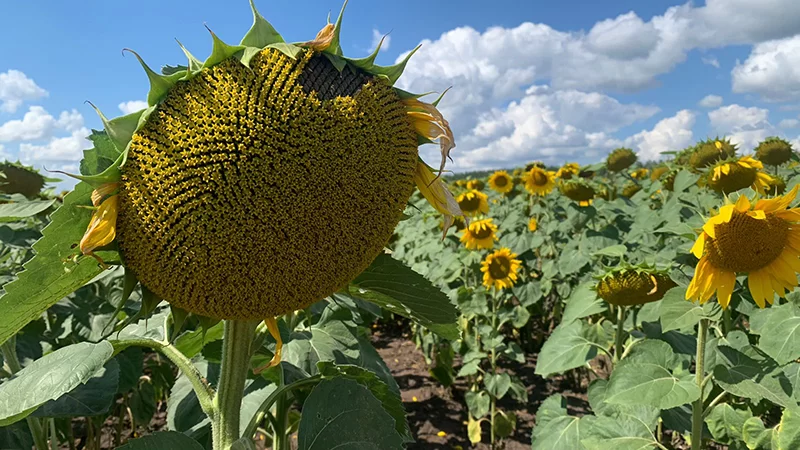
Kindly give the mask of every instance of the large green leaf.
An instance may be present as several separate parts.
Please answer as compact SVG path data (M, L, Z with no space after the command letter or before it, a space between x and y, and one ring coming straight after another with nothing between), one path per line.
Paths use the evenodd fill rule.
M762 350L779 364L784 364L800 358L800 306L794 303L788 303L783 305L757 310L750 317L750 325L752 333L760 336L758 348Z
M55 400L50 400L39 407L32 415L36 417L68 417L104 415L114 402L119 382L120 367L116 359L111 359L84 384L78 386Z
M387 413L379 400L364 386L353 380L338 377L320 382L305 401L298 434L298 450L326 450L337 448L353 450L398 449L403 448L403 439L395 430L395 420Z
M717 302L709 302L702 306L686 300L685 297L686 287L675 287L666 293L660 304L660 316L662 331L665 333L671 330L678 330L692 327L699 323L701 319L710 317L711 318L717 317L719 308L715 306Z
M95 259L87 257L82 258L78 265L62 262L76 253L72 246L78 243L85 231L91 216L90 212L78 205L91 205L90 198L92 187L82 182L64 198L64 203L52 215L50 224L44 228L42 238L33 245L36 255L24 265L24 271L20 272L17 279L4 286L6 292L0 299L0 343L4 342L24 327L29 322L40 317L45 310L89 281L102 271ZM108 260L115 256L115 252L99 252L98 254Z
M735 349L726 345L721 345L717 348L716 357L717 365L713 371L715 380L719 386L731 394L748 398L756 402L765 399L777 404L785 406L790 406L798 404L791 396L791 384L783 372L774 361L764 356L751 346L745 346L740 349Z
M567 300L567 304L561 320L564 324L585 317L603 312L607 310L607 306L605 302L598 298L596 292L592 289L593 283L584 283L574 290Z
M563 323L559 325L545 343L539 355L535 371L536 373L545 377L555 373L559 373L581 366L596 356L598 345L597 339L593 335L589 326L580 321L575 321L570 323Z
M35 201L30 201L15 203L8 203L0 204L0 222L16 221L22 218L30 217L40 213L48 209L54 204L55 200L33 200Z
M599 417L592 422L592 426L586 433L588 437L580 441L587 450L644 450L657 448L658 442L653 435L655 429L632 417L621 420L616 418L606 417Z
M100 370L113 353L113 345L104 341L96 344L81 343L64 347L33 362L24 368L12 378L0 385L0 424L7 424L23 419L41 405L50 400L54 400L71 391L88 380Z
M446 339L454 340L458 338L458 330L455 323L457 311L446 295L420 274L407 267L387 254L380 254L369 267L353 280L349 289L350 294L377 304L393 312L409 318L428 328Z
M136 439L130 441L124 445L118 448L118 450L162 450L166 449L195 450L203 450L203 446L183 433L172 431L159 432Z
M720 443L727 444L732 444L743 439L742 432L745 421L751 418L752 414L749 410L743 409L735 409L729 404L723 403L714 407L705 419L705 421L714 440Z
M557 450L574 449L579 450L583 448L581 444L582 439L587 438L587 430L595 419L593 416L585 416L581 418L570 416L561 416L552 419L542 426L537 426L534 430L532 442L532 450Z

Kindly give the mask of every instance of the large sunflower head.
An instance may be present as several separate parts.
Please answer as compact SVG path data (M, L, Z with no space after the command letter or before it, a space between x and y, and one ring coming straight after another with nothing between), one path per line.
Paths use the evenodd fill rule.
M697 144L689 155L689 164L696 169L701 169L709 167L720 161L735 157L737 149L735 145L732 145L728 139L718 139L704 141Z
M488 183L490 188L500 193L505 194L511 192L514 188L514 182L512 177L504 170L494 172L489 178Z
M620 172L626 169L632 165L637 161L637 155L633 150L626 148L617 148L610 153L607 158L606 165L607 169L612 172Z
M147 109L109 121L100 115L120 158L103 173L80 177L98 187L92 199L97 207L80 247L85 255L116 240L126 266L147 289L182 309L207 316L228 319L265 319L302 308L339 290L368 266L383 249L401 216L415 185L449 223L461 212L441 178L418 158L418 142L438 142L442 153L438 173L455 142L447 122L433 104L421 102L419 97L393 87L408 58L391 67L374 65L379 49L365 59L345 58L339 41L341 20L325 26L311 42L288 44L253 7L254 23L239 45L227 45L212 33L213 45L210 57L202 63L185 50L189 64L157 74L138 57L151 83Z
M766 302L773 303L775 293L782 297L798 285L797 274L800 270L800 208L788 208L795 198L800 186L795 186L788 194L770 199L761 199L754 204L744 195L740 196L735 204L728 204L720 208L718 213L706 221L692 249L692 253L700 259L686 294L686 298L706 303L716 291L718 301L723 308L728 306L736 281L737 274L747 274L747 283L753 298L760 307L764 307Z
M611 304L621 306L634 306L661 300L666 292L677 285L665 271L661 271L646 267L625 267L612 270L600 278L595 288L599 297Z
M770 176L760 171L763 167L762 163L749 156L745 156L740 158L721 161L714 165L708 174L706 181L708 186L717 192L727 194L745 188L750 187L759 192L763 192L766 188Z
M571 162L573 163L566 163L555 173L555 177L560 179L567 180L572 178L580 173L580 167L578 163Z
M525 174L524 181L526 190L532 195L538 195L543 196L548 194L555 188L555 178L553 173L538 167L534 167Z
M793 150L790 143L783 139L776 137L769 137L759 144L755 151L755 157L763 163L772 166L778 166L787 162L793 157Z
M21 194L28 198L32 198L38 195L44 186L46 179L33 168L18 163L6 162L0 164L0 192L7 194Z
M487 195L477 190L472 190L458 195L457 202L462 212L466 215L472 217L483 214L488 214L489 208Z
M521 261L516 259L517 255L507 248L502 248L488 255L481 264L481 272L483 272L483 285L489 288L493 287L498 290L513 287L518 278L517 273L521 266Z
M591 204L591 200L595 197L595 189L588 183L580 179L561 181L559 184L559 189L561 193L572 200L577 202L582 206L587 206Z
M464 244L466 248L471 250L490 249L494 246L494 242L498 240L496 234L497 230L497 226L493 223L493 219L489 218L485 219L472 221L463 231L460 241Z
M466 188L472 190L481 191L485 188L485 184L483 180L477 179L473 179L468 181L467 180Z

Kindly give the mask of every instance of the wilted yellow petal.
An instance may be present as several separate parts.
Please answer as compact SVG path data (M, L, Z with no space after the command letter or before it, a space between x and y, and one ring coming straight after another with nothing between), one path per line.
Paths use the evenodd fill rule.
M452 224L456 216L464 216L457 202L442 180L438 177L422 162L418 160L414 177L415 182L419 190L432 206L439 212L444 215L445 224L444 229L443 240L447 231Z
M100 205L103 199L108 196L114 194L117 189L118 189L119 183L106 183L93 190L91 196L92 204L96 207Z
M92 252L96 249L102 247L110 243L115 239L116 233L116 222L118 210L119 197L115 195L105 199L94 212L86 232L80 242L79 247L82 253L93 257L103 264L103 261Z
M282 348L283 344L276 319L274 318L269 318L264 320L268 330L272 336L276 341L276 348L273 357L269 362L262 366L254 369L254 373L258 374L272 367L276 366L281 362L282 354Z
M403 100L403 101L409 109L408 115L413 119L414 126L417 132L421 135L432 141L438 140L440 146L441 160L439 170L440 174L444 168L446 160L449 156L450 151L456 146L453 134L448 122L434 105L422 102L413 98Z
M715 141L715 145L718 150L722 150L722 143L719 141Z
M329 23L318 32L314 40L307 42L303 45L311 48L317 51L323 51L329 47L332 42L334 36L335 26Z

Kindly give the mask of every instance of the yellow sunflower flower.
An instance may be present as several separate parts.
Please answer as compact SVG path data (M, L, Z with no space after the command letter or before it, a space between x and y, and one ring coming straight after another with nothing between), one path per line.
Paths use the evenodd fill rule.
M743 156L737 160L731 161L729 160L719 163L711 170L708 182L709 187L718 192L726 194L749 187L751 187L758 192L764 193L769 186L770 176L760 171L763 169L763 164L750 156Z
M555 175L556 178L565 179L570 179L574 176L579 174L580 170L580 166L576 163L567 163L558 170Z
M462 194L457 198L457 202L460 209L466 216L473 217L482 214L488 214L489 208L487 195L477 190L472 190Z
M537 167L534 167L526 173L524 180L526 190L532 195L538 195L543 196L548 194L555 188L555 181L553 173Z
M464 244L466 248L471 250L490 249L493 247L494 243L498 239L496 235L497 230L497 226L493 223L493 219L490 218L471 222L468 227L464 229L460 241Z
M515 259L517 255L507 248L502 248L488 255L481 264L481 272L483 272L483 285L489 288L493 287L498 290L513 287L518 278L517 273L521 266L521 260Z
M506 194L512 191L514 187L513 181L511 177L505 170L501 170L494 173L489 177L488 182L490 188L502 194Z
M729 204L721 207L718 214L708 219L692 249L692 253L700 259L685 298L706 303L716 291L718 301L724 309L728 306L736 281L736 273L747 273L750 293L759 307L765 307L766 302L773 303L775 293L782 297L798 285L796 273L800 272L800 227L796 226L800 221L800 208L787 209L798 193L799 186L795 186L788 194L770 199L758 200L753 206L747 196L740 196L735 204Z
M633 179L641 180L645 178L649 175L650 171L646 168L640 168L631 172L630 175Z
M534 232L538 229L538 223L535 217L531 217L529 221L528 226L529 231Z
M481 180L477 179L468 180L466 185L467 189L480 191L484 189L485 185L485 183Z

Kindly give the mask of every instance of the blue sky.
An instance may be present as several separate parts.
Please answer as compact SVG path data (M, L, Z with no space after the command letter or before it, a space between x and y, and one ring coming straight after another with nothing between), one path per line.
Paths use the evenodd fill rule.
M347 8L342 39L346 55L365 56L378 35L391 32L388 47L378 59L388 65L422 41L424 47L413 59L399 86L418 91L453 89L441 106L456 131L455 170L511 167L529 160L594 162L616 146L632 146L644 160L657 158L660 151L676 150L711 135L728 134L747 151L767 135L779 135L797 141L800 129L800 37L800 3L795 0L709 0L695 4L660 0L613 1L575 0L555 2L510 0L369 2L352 0ZM184 3L145 0L118 1L51 2L45 7L34 2L8 2L4 8L0 37L0 149L5 156L41 167L75 170L86 130L102 126L85 101L90 100L109 116L121 115L121 104L145 99L147 80L133 56L120 53L123 48L136 49L152 67L184 62L176 38L201 59L211 50L206 24L225 41L237 43L252 21L246 0ZM329 10L335 19L342 4L337 1L261 1L256 2L261 12L290 41L308 41L323 26ZM423 155L433 157L434 147L423 149Z

